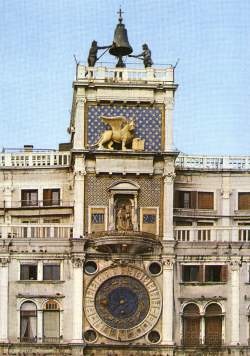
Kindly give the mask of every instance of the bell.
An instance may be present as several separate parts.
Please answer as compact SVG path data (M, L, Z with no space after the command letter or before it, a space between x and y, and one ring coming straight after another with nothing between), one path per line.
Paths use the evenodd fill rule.
M120 9L119 15L120 13L119 22L116 27L114 34L113 46L110 48L109 52L110 54L119 58L116 66L119 67L125 67L125 65L123 61L122 62L122 57L132 53L133 51L132 47L130 45L128 40L127 31L124 24L122 22L121 11Z

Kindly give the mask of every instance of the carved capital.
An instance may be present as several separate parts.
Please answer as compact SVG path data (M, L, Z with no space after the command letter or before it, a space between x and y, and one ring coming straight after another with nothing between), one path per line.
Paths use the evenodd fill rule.
M173 110L174 108L174 98L168 98L170 97L164 99L165 109L168 110Z
M175 263L175 258L172 256L165 256L162 258L163 268L164 269L173 269L173 267Z
M167 172L169 173L164 174L164 183L168 184L172 184L176 176L175 172Z
M74 268L82 268L84 263L85 259L84 257L72 257L71 260L72 264Z
M76 99L76 102L77 106L83 107L87 101L86 97L80 97Z
M242 266L242 259L240 258L236 258L238 259L231 259L230 262L231 270L234 271L239 271L241 266Z
M228 190L221 190L221 195L223 199L229 199L232 194L232 191Z
M1 258L0 259L0 267L7 267L9 262L10 262L9 258L5 257Z

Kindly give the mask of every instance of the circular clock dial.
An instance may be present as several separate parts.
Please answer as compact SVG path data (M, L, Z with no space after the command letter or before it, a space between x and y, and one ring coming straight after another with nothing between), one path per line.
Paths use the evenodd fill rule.
M101 334L111 339L119 341L127 341L139 338L149 332L156 324L160 316L162 303L160 291L155 281L145 274L145 272L137 268L128 266L120 266L100 271L91 281L86 290L84 307L85 309L85 315L90 325Z
M95 303L97 312L104 322L111 327L122 329L129 329L139 324L147 316L149 309L149 297L146 289L137 279L127 276L116 276L105 281L98 290L95 297Z

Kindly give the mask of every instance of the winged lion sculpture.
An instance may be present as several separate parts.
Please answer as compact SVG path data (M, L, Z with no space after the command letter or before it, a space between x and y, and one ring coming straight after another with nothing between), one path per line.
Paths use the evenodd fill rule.
M122 151L128 150L126 146L132 142L134 136L133 132L135 127L134 119L129 120L123 116L108 117L106 116L100 116L101 120L106 124L110 125L112 130L107 130L102 133L99 139L93 146L98 146L98 150L108 149L109 150L113 150L113 143L122 143Z

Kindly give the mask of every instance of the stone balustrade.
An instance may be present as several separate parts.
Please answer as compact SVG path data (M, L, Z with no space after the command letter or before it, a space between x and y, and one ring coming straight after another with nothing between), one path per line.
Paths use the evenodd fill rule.
M112 68L100 66L93 67L89 67L82 65L77 66L76 80L79 81L83 80L86 81L95 81L99 82L103 81L110 82L136 82L140 81L147 82L167 82L174 83L174 67L171 65L165 68L148 68L144 69L126 68Z
M3 239L50 239L70 239L72 236L73 226L66 224L10 224L12 225L0 224L0 238Z
M184 169L201 170L199 169L208 170L250 170L250 156L217 156L195 155L184 155L180 154L177 158L175 164L177 169L186 170Z
M183 242L208 242L212 241L223 242L250 242L250 225L245 227L241 226L229 227L220 226L220 227L211 226L203 227L193 227L189 226L175 227L174 230L174 236L176 241Z

